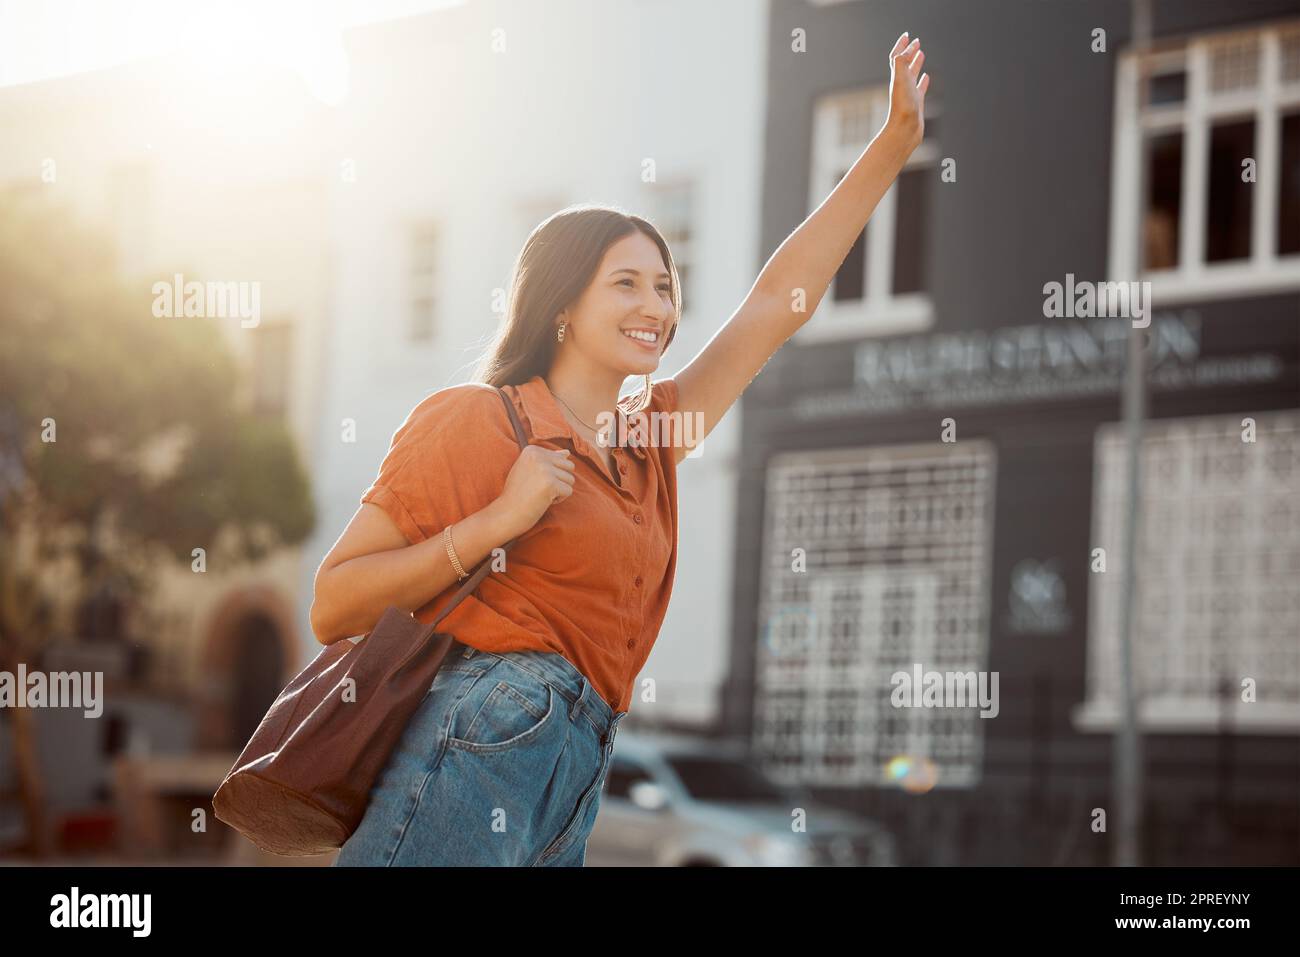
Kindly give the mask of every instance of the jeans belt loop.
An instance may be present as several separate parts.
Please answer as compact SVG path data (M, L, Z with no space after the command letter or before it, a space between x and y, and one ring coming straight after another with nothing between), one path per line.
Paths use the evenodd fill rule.
M581 688L573 703L569 710L569 718L571 722L576 720L581 712L584 705L584 700L588 690L588 680L583 676Z

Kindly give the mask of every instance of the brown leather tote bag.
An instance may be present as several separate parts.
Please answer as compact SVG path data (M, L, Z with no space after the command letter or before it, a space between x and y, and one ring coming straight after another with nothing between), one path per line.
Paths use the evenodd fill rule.
M450 634L437 632L437 624L488 575L492 556L486 557L447 606L431 623L419 623L410 612L390 605L367 636L356 642L344 638L329 645L281 691L213 797L214 814L265 851L284 856L314 856L340 848L361 822L374 783L417 707L422 701L443 661L465 647ZM521 450L529 443L509 396L493 386L505 404ZM508 550L517 538L502 547Z

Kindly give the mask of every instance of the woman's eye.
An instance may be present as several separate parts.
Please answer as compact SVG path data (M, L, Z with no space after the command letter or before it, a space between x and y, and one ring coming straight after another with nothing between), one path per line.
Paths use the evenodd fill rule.
M671 284L663 284L658 287L658 289L666 293L671 294ZM620 285L624 283L632 284L634 282L629 278L625 278L618 281Z

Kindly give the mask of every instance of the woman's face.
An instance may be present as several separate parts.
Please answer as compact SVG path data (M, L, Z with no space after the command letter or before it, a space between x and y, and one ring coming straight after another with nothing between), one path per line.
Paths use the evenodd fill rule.
M558 320L567 321L564 342L557 345L560 350L575 350L589 361L616 370L625 376L650 374L655 371L674 317L669 275L658 245L639 230L610 245L591 282L579 298ZM629 335L630 331L639 331L636 337Z

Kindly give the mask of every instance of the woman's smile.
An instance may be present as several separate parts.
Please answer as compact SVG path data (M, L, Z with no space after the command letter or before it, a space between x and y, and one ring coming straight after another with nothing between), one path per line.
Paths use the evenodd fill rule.
M622 335L647 351L654 353L659 352L659 342L660 334L655 331L631 329L623 329Z

